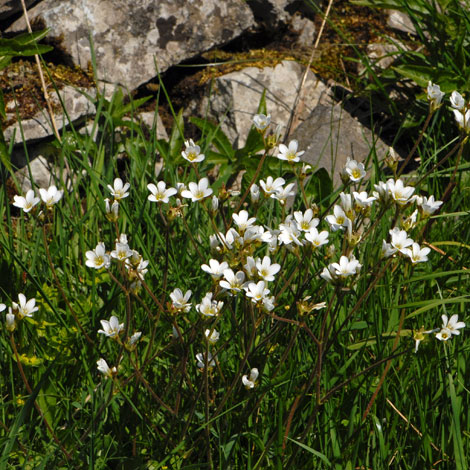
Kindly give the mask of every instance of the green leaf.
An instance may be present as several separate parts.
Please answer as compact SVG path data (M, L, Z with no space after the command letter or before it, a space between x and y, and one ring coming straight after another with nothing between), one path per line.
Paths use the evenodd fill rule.
M12 172L12 168L9 149L8 148L5 141L4 136L2 129L0 129L0 160L1 162L10 173Z
M172 163L178 163L181 159L181 149L183 145L184 139L184 130L183 109L181 109L175 118L171 131L169 142L169 153L168 157L170 157Z
M319 203L323 201L327 201L333 192L333 184L331 179L326 169L324 168L320 168L312 175L305 187L306 194L312 198L314 202Z
M302 448L312 454L321 459L324 463L330 467L333 465L331 463L325 455L314 449L300 442L295 440L288 437L288 441L289 440Z

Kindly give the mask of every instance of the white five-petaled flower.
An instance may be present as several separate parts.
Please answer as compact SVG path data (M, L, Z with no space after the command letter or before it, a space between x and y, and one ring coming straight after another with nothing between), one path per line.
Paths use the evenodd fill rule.
M442 328L439 333L436 334L436 338L442 341L443 340L445 341L451 338L452 335L459 335L460 333L459 329L463 329L466 325L464 322L458 321L458 314L455 314L450 317L450 320L445 314L441 316L443 323Z
M8 313L13 313L20 320L26 317L32 317L34 312L39 309L35 305L36 300L34 298L27 300L24 294L20 293L18 296L18 303L12 301L12 306Z
M105 243L101 242L96 246L95 250L91 250L86 252L86 266L96 269L100 269L104 267L107 268L110 266L110 255L106 254Z
M202 161L205 159L205 155L201 153L201 150L199 146L195 144L193 140L189 138L189 141L185 141L185 149L182 153L183 158L192 163L197 163Z
M257 368L253 368L252 370L251 368L250 374L249 376L245 375L243 375L242 380L243 385L248 389L251 389L255 387L257 379L259 375L258 369Z
M109 321L107 320L100 320L103 329L98 330L98 334L103 334L108 337L117 338L123 329L124 327L124 323L120 324L118 319L115 315L111 316Z
M257 259L256 264L256 269L257 267L259 277L263 280L268 282L276 280L274 276L279 272L281 266L276 263L271 264L271 260L269 256L264 256L262 261L259 259Z
M290 142L288 148L286 145L282 144L279 145L279 152L277 156L278 159L288 161L289 163L300 162L300 157L306 152L302 151L298 151L298 141L294 139Z
M264 298L268 297L270 290L266 288L266 281L260 281L257 283L251 282L245 287L246 295L247 297L251 298L252 302L256 303L263 302Z
M123 181L119 178L115 178L114 181L113 186L109 185L107 185L108 188L111 194L114 198L116 200L120 200L127 197L129 194L129 192L127 192L130 187L130 183L125 183L124 185Z
M231 269L224 269L223 273L224 279L219 282L221 287L228 290L232 292L232 293L241 291L244 285L245 278L245 274L243 271L239 271L236 273Z
M440 105L443 97L445 93L440 91L440 86L429 81L428 83L427 92L427 98L430 103L431 108L431 112L437 109Z
M225 302L221 301L212 300L212 293L208 292L202 300L200 304L196 305L196 309L202 314L206 316L217 316L220 312Z
M463 111L465 107L465 101L460 93L456 91L453 91L450 97L450 100L452 108L457 109L455 110Z
M292 242L298 246L302 246L303 242L300 239L301 232L297 229L297 224L292 221L287 221L286 219L286 223L280 224L279 229L280 227L280 232L278 235L278 241L286 245L290 245Z
M297 224L298 229L301 231L307 232L313 228L317 227L319 223L319 219L313 217L313 210L309 208L303 213L299 211L294 212L294 217Z
M360 163L355 160L348 157L346 164L344 168L341 173L342 178L346 181L349 180L353 182L359 181L366 175L364 164Z
M411 245L411 249L407 248L403 251L410 259L413 265L414 264L415 264L428 261L428 260L427 256L431 250L427 247L421 248L419 244L418 243L414 243Z
M179 288L175 288L171 294L170 292L170 297L172 301L172 304L175 309L186 313L190 310L192 305L189 301L192 294L192 290L187 290L183 296L183 292Z
M189 189L182 190L181 193L182 197L191 199L193 203L194 202L199 201L209 196L214 192L209 186L209 182L207 177L201 179L198 183L192 182L189 183L188 186Z
M253 118L253 123L257 130L264 131L269 125L271 121L271 117L268 113L268 115L260 114L255 114Z
M289 197L295 196L296 193L295 188L295 183L291 183L286 186L278 189L277 189L274 194L271 194L271 198L277 199L280 203L281 205L285 205Z
M279 177L274 180L272 176L268 176L266 180L266 182L262 180L259 182L262 189L265 195L265 196L269 196L273 194L281 188L285 184L285 180L281 177Z
M117 374L117 370L116 367L110 368L107 363L105 359L101 358L97 361L97 367L98 371L102 373L105 377L110 378Z
M340 229L343 229L347 227L347 221L348 217L340 205L335 205L333 209L333 214L326 216L325 218L327 222L330 226L331 230L336 231Z
M406 230L400 230L397 226L395 228L389 231L391 238L391 246L395 249L406 255L408 254L407 251L408 247L414 243L412 239L408 237Z
M332 263L329 268L330 272L334 272L335 276L338 278L344 279L344 278L358 274L362 266L353 254L349 257L342 255L338 263Z
M206 366L206 360L205 354L201 353L197 353L199 354L196 354L197 363L197 367L203 370ZM211 353L209 352L208 351L207 358L207 367L210 368L214 367L216 364L214 359Z
M39 192L42 200L46 205L49 209L50 208L55 204L62 198L63 194L63 190L58 190L54 184L47 189L41 188L40 187Z
M34 191L31 189L27 191L27 192L25 197L21 196L15 195L13 205L17 207L22 209L26 214L36 205L40 202L40 198L35 196Z
M425 197L419 197L417 198L417 202L423 215L426 217L431 215L438 210L443 203L443 201L436 201L433 195L432 194L429 198Z
M219 332L215 329L206 329L205 332L205 336L207 339L209 343L214 344L219 340L220 336Z
M249 218L249 213L245 210L241 210L238 214L232 213L232 217L240 232L242 233L249 227L253 225L256 221L256 217L253 217Z
M133 251L129 247L127 241L127 237L125 234L121 234L120 239L116 241L115 250L111 251L110 256L115 259L119 261L124 261L129 258L133 255Z
M148 200L154 202L169 203L169 198L177 193L177 189L172 187L166 188L166 183L163 181L159 181L156 185L152 183L148 184L147 187L151 194L148 196Z
M387 183L390 194L392 198L397 204L401 206L405 205L410 202L415 188L410 186L404 186L403 180L399 179L395 181L391 179L387 181Z
M213 259L209 260L209 265L205 264L201 265L201 269L211 275L213 279L219 279L223 275L225 270L229 267L227 262L223 261L221 264L217 259Z
M376 200L376 196L368 196L367 192L366 191L358 192L354 191L353 194L357 206L358 206L362 209L370 207L375 200Z
M305 238L311 243L314 248L317 248L329 242L329 238L328 240L329 235L328 231L325 231L319 232L317 228L313 227L309 231L305 233Z

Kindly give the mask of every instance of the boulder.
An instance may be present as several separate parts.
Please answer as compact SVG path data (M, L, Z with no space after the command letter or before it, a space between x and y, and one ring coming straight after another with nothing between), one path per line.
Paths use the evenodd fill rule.
M64 53L70 57L74 64L86 69L91 62L90 35L96 57L98 78L111 83L117 83L131 90L155 77L158 70L162 72L215 46L224 45L255 24L251 10L243 0L157 0L135 0L131 2L119 0L44 0L29 11L30 20L52 29L50 35L60 42ZM11 26L10 31L25 30L25 22L23 17Z
M55 115L56 123L59 131L63 127L84 117L95 113L95 107L89 98L95 96L97 92L93 89L78 89L70 86L66 86L59 91L60 97L54 92L50 93L53 108L62 110L62 103L67 111L67 114L59 110ZM4 136L7 143L14 137L14 144L20 144L24 140L29 142L39 140L53 135L53 131L47 111L43 109L36 114L33 118L21 121L21 129L18 122L8 127L4 130ZM12 102L7 104L7 110L12 111Z
M229 139L237 144L239 148L243 146L251 126L253 117L257 112L259 103L263 93L266 89L266 97L267 111L271 116L271 124L273 129L279 124L284 135L306 67L294 61L284 61L273 67L266 67L262 68L250 67L224 75L216 79L212 90L212 94L203 100L199 112L204 117L208 111L209 117L221 122L221 128L227 135ZM309 69L305 83L301 91L301 98L298 105L296 122L300 122L309 116L318 103L329 101L328 88Z

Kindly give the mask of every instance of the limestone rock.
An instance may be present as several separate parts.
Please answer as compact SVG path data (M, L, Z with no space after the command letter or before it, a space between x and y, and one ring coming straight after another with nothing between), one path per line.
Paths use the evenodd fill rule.
M82 90L66 85L63 89L59 90L60 100L55 92L51 93L51 100L57 109L62 109L62 103L65 107L67 114L61 112L55 113L56 123L59 130L64 126L81 118L95 113L95 107L86 95L94 97L96 93L94 89ZM52 129L47 111L43 109L32 118L21 121L21 126L25 141L36 141L47 137L53 135ZM11 140L14 134L14 143L19 144L24 140L21 132L19 123L15 123L4 130L4 137L7 142Z
M263 91L266 90L267 113L271 115L271 128L281 125L284 134L301 83L305 68L297 62L291 61L284 61L274 67L267 67L263 68L249 67L239 71L227 74L216 79L213 94L204 100L201 105L200 114L204 116L207 109L211 118L221 122L221 128L232 142L237 142L239 147L243 146L252 123L252 118L256 114ZM297 111L298 123L307 118L319 102L328 102L328 88L309 70L303 87Z
M409 16L405 13L395 10L389 10L388 15L387 26L405 33L408 33L412 35L416 35L416 30Z
M387 145L356 119L351 116L340 104L329 105L319 104L304 123L293 133L292 137L298 140L300 149L306 151L300 159L316 168L325 168L332 177L336 185L340 182L339 172L344 166L349 156L362 163L368 158L375 141L375 146L379 156L384 156L388 149Z
M30 19L42 22L47 27L51 28L51 35L63 41L62 46L74 63L84 68L91 62L90 41L90 33L96 57L98 78L111 83L117 83L131 90L157 76L156 65L161 73L171 66L198 55L214 46L224 44L235 38L247 29L254 25L254 19L250 9L243 0L157 0L135 0L131 2L123 0L44 0L29 11ZM25 29L24 19L20 19L11 26L10 30L17 31Z
M250 6L257 20L268 28L277 28L282 24L289 24L295 12L299 12L306 16L311 16L313 19L313 8L309 7L303 0L247 0L248 5Z

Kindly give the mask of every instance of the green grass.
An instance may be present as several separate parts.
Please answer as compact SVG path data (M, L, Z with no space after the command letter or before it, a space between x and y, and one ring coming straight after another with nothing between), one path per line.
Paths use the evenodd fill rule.
M175 125L167 142L145 134L132 118L142 101L126 104L119 92L109 102L98 95L94 127L99 130L96 141L71 127L51 147L51 159L72 182L70 191L59 177L55 183L65 194L50 210L41 202L28 214L15 207L6 185L7 172L3 167L0 197L0 282L1 300L9 308L21 292L39 307L32 317L21 318L16 311L14 331L8 330L4 311L0 332L0 469L74 468L107 469L292 469L329 468L466 469L470 442L470 399L466 369L469 355L465 329L447 341L438 341L442 314L467 322L470 235L467 210L470 202L467 137L463 134L444 144L445 126L440 126L440 117L453 118L447 101L427 122L416 137L419 166L401 174L401 180L415 188L414 194L447 199L439 214L426 218L420 214L414 227L407 227L408 237L431 249L427 262L412 264L407 255L381 256L382 240L390 241L390 229L403 226L418 204L374 201L369 210L354 210L353 231L331 229L326 218L341 201L339 193L374 192L374 184L397 178L402 168L391 169L372 150L364 178L335 187L324 171L313 169L306 179L301 164L279 161L271 129L259 133L253 126L244 149L236 150L216 125L197 119L191 122L202 131L198 144L207 158L194 165L181 158L185 140L183 115L174 112ZM237 228L232 215L245 209L264 231L282 229L294 212L312 208L319 221L317 229L329 231L329 244L313 249L311 244L280 244L272 252L263 240L231 240L229 228ZM226 261L234 272L245 271L248 258L268 256L281 267L268 286L274 309L252 302L244 290L230 295L200 267L211 259ZM219 200L215 210L210 197L198 202L174 194L167 203L149 202L147 184L165 180L167 187L201 180L218 164L218 175L208 183ZM149 262L140 286L136 285L137 262L129 269L113 258L108 268L94 269L86 265L87 253L103 242L109 255L122 233L126 233L129 246ZM291 207L261 193L255 202L249 188L270 176L283 178L301 187ZM326 266L354 253L361 266L356 273L330 283L320 276ZM107 218L104 198L112 198L107 186L118 177L130 184L129 196L120 200L117 221ZM208 291L224 305L217 316L205 317L197 306ZM177 288L192 291L188 312L174 307L170 294ZM115 339L97 332L114 314L124 326ZM247 390L241 380L254 367L260 371L255 387ZM213 367L198 368L196 354L211 354L215 359ZM246 169L239 193L229 191L238 170ZM108 376L98 371L96 362L101 358L118 371ZM214 345L206 341L204 331L216 329L221 337ZM421 327L427 331L415 354L415 340ZM210 237L215 235L226 240L214 249ZM155 163L162 158L163 171L155 178ZM136 331L143 333L135 346L128 343ZM269 112L262 97L258 112Z

